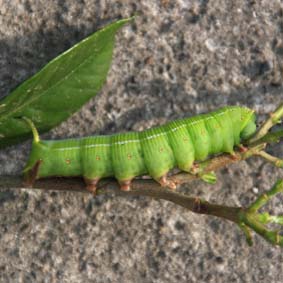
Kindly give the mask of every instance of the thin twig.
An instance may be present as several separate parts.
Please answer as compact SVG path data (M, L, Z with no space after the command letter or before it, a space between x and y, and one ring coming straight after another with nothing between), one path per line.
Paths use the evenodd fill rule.
M266 135L271 128L276 124L279 123L283 115L283 102L282 104L278 106L276 110L272 113L270 113L270 115L269 119L266 120L259 129L256 134L249 142L249 143L253 143L261 138Z

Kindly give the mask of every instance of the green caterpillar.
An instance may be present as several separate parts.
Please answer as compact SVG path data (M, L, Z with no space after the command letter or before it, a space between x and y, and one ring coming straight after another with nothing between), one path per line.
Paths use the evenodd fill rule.
M79 139L53 140L46 141L40 140L36 129L30 120L26 119L32 129L34 138L30 155L24 170L26 181L32 184L37 178L53 176L82 176L86 183L87 189L95 193L98 181L102 178L113 176L117 179L122 190L129 190L131 181L134 177L147 174L162 185L173 189L177 186L165 177L169 170L176 167L183 171L191 172L193 162L205 160L210 155L226 152L232 154L234 146L253 135L256 130L254 111L248 108L235 106L228 106L210 113L170 122L162 126L149 129L139 132L120 133L106 136L92 136Z

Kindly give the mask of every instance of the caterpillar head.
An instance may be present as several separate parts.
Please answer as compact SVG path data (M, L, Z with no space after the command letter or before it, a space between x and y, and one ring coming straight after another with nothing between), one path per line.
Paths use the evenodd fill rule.
M246 140L250 138L256 131L256 125L255 120L256 122L256 117L253 110L247 109L249 108L244 108L241 112L241 117L242 125L240 134L241 140Z

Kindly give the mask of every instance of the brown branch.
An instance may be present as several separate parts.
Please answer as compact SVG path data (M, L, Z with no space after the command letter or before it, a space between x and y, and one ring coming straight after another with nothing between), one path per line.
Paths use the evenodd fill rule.
M278 181L270 191L261 196L252 204L248 208L236 207L230 207L222 205L213 204L201 199L194 197L190 197L177 192L160 187L156 182L149 180L135 181L132 190L127 192L120 190L118 183L114 180L107 181L104 181L98 189L98 194L108 194L115 193L116 195L127 196L148 196L157 199L161 199L169 201L181 206L195 213L216 216L236 223L242 230L245 233L247 241L250 245L252 244L251 229L271 243L275 245L283 246L283 236L280 235L278 231L271 231L264 225L271 222L283 225L283 217L270 215L267 213L258 213L258 209L262 207L274 195L283 191L283 180ZM84 183L78 178L62 179L64 178L50 178L37 181L36 189L49 189L54 185L53 189L69 191L74 191L89 192L84 187ZM5 183L5 188L21 188L22 184L22 179L19 177L16 178L6 177L0 180L0 190Z
M163 188L153 180L134 180L131 191L121 191L117 182L113 179L106 180L103 180L97 190L97 195L102 195L114 193L120 196L148 196L157 199L162 199L167 200L184 207L196 213L213 215L227 219L236 222L230 207L225 207L218 205L211 204L194 197L190 197L174 191ZM89 193L86 189L82 179L78 178L47 178L38 180L34 189L39 190L46 190L69 191ZM19 176L15 177L13 176L1 177L0 189L6 188L7 189L19 189L23 188L22 183L22 178ZM186 178L185 174L177 174L184 183ZM240 208L234 208L237 212Z

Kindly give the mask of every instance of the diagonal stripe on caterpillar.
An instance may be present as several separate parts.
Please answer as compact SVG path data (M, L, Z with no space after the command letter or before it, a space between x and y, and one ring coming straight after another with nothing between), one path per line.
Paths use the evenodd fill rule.
M175 184L170 183L165 176L170 169L177 168L190 173L194 162L204 160L210 155L226 152L232 154L234 146L251 136L256 130L254 111L248 108L236 106L228 106L207 114L203 114L189 118L172 121L162 126L153 128L140 132L121 133L105 136L92 136L79 139L55 140L40 140L33 124L29 119L25 118L32 129L34 136L31 153L24 170L27 182L32 184L37 178L55 176L83 176L89 190L95 193L97 183L102 178L113 176L117 179L122 190L129 190L131 181L134 177L147 174L164 186L175 188Z

